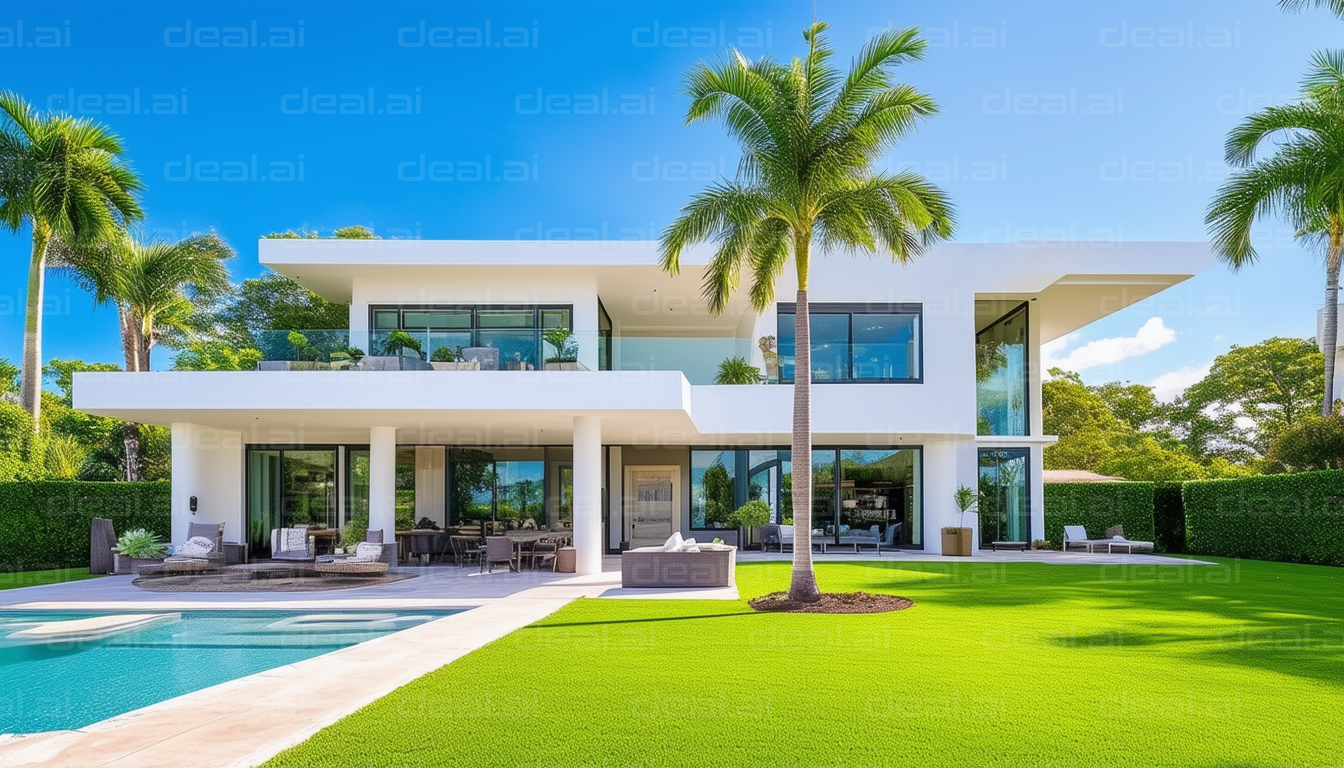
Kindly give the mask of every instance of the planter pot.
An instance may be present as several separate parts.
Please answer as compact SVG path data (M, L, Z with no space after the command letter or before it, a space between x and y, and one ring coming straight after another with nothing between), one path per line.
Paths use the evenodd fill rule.
M943 527L941 531L943 556L972 556L972 529L968 527Z
M587 370L582 364L576 361L548 361L544 363L544 370L551 371L582 371Z
M263 371L305 371L332 370L330 363L311 361L258 361L258 370Z
M430 364L434 371L459 371L480 370L480 365L479 361L437 362L432 361Z
M366 356L360 360L359 370L366 371L423 371L434 370L429 363L416 357L400 356Z
M150 565L157 565L163 563L163 558L133 558L124 556L119 553L114 553L114 571L118 574L139 574L142 567Z

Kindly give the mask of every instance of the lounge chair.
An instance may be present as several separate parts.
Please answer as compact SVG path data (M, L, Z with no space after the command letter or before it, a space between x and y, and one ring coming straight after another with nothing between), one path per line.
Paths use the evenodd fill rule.
M762 543L762 551L767 551L770 546L778 547L779 552L783 553L785 546L792 550L794 543L794 525L768 524L763 526L761 535Z
M215 568L222 567L225 563L225 555L223 547L223 539L225 527L224 523L193 523L189 524L187 539L202 537L210 540L214 546L212 551L203 557Z
M315 537L310 536L306 527L272 529L271 534L271 558L279 560L306 561L314 560L316 556L316 548Z
M1124 549L1128 553L1132 554L1135 548L1150 551L1154 549L1154 542L1128 540L1124 535L1122 524L1107 529L1106 533L1109 538L1105 540L1108 552L1114 552L1116 547Z
M1084 525L1065 525L1064 529L1062 550L1068 551L1070 547L1081 547L1089 553L1095 552L1097 546L1107 543L1110 539L1088 539Z

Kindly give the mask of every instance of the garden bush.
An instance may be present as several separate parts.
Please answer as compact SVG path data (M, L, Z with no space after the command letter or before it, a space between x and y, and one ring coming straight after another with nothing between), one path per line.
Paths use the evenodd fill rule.
M1154 502L1154 526L1156 551L1168 553L1186 553L1186 539L1185 516L1182 500L1182 483L1167 481L1156 483Z
M1147 482L1113 482L1109 483L1046 483L1044 487L1044 516L1045 538L1055 547L1062 545L1064 525L1084 525L1090 538L1102 538L1109 527L1122 524L1126 538L1150 541L1154 540L1154 506L1155 484Z
M1344 471L1337 470L1184 483L1182 494L1186 531L1186 550L1192 554L1329 565L1344 566Z
M110 483L69 481L0 482L0 571L24 571L87 566L89 561L91 519L95 517L110 518L118 533L141 527L166 540L170 535L170 484L166 482Z

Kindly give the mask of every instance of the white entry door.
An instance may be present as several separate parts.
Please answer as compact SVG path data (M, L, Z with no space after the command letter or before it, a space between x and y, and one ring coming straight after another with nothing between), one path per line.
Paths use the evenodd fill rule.
M661 545L672 535L679 512L679 466L632 466L626 468L625 487L625 518L629 527L628 533L631 547L637 547Z

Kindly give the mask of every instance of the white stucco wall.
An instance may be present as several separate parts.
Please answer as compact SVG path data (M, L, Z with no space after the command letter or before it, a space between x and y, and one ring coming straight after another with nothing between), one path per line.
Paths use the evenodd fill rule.
M244 512L244 443L242 433L187 423L172 423L172 471L171 516L172 542L178 544L185 542L189 523L225 523L225 541L241 542L248 540ZM190 511L190 499L194 495L198 503L196 512Z

